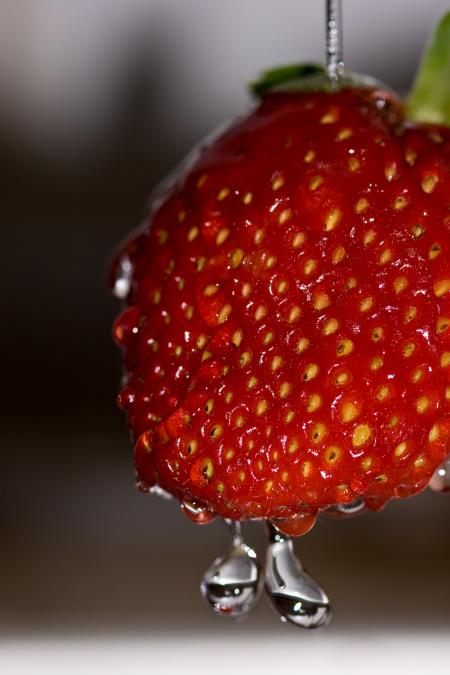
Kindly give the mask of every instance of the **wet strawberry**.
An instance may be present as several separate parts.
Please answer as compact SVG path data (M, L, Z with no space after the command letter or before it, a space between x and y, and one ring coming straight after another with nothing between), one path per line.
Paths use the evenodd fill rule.
M233 518L299 519L312 526L316 510L361 498L374 510L393 497L404 497L422 490L449 451L450 419L450 131L442 127L405 125L400 104L377 90L350 89L335 93L271 93L264 96L258 108L212 144L178 182L120 258L133 269L127 300L129 306L116 322L114 333L123 350L127 381L118 401L126 409L136 445L136 469L143 490L156 483L182 500L206 506L211 512Z

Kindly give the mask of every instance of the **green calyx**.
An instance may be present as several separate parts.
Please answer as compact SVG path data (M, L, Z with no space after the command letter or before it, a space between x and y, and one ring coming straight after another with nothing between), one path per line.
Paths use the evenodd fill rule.
M450 12L443 17L436 30L424 55L411 93L406 102L406 115L412 121L450 126ZM340 78L337 86L330 83L324 66L314 63L306 63L280 66L263 72L260 78L249 85L250 92L259 97L276 92L331 92L350 87L362 87L389 90L387 86L371 77L347 72Z
M443 18L439 24L425 52L414 83L413 89L407 101L407 116L414 121L445 125L450 126L450 11Z

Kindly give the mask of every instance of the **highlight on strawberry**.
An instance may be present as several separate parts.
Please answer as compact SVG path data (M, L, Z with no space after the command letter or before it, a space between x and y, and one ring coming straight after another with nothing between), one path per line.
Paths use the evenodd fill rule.
M348 516L382 508L390 499L410 497L428 486L441 493L450 489L450 16L444 17L426 53L412 93L404 103L374 79L345 72L342 61L339 1L327 3L327 67L311 64L273 69L250 87L258 101L250 113L204 144L161 189L143 226L122 247L113 268L114 292L126 305L112 329L123 354L124 384L117 401L126 414L134 442L137 480L141 490L172 495L190 519L204 525L221 516L231 531L231 546L205 573L200 589L208 605L225 616L244 616L256 602L265 583L268 598L283 620L305 627L323 626L330 617L330 599L294 556L291 537L305 534L321 516ZM269 537L264 573L255 553L243 540L242 521L265 520Z

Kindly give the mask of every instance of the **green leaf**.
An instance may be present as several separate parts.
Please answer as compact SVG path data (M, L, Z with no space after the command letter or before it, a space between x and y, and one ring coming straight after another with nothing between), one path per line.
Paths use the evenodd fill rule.
M413 121L446 125L450 126L450 12L443 17L436 30L424 55L416 77L412 92L407 102L407 116Z
M264 71L257 81L250 83L249 87L251 92L257 96L261 96L271 91L288 91L302 88L310 83L316 82L319 78L322 84L325 74L325 70L322 65L313 63L306 63L304 64L294 64L281 66Z

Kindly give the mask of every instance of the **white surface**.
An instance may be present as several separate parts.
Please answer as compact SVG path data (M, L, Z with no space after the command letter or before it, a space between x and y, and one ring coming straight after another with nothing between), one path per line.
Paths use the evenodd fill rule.
M271 641L269 632L258 637L251 635L246 637L244 628L241 639L228 644L221 640L204 639L201 635L184 637L174 634L171 638L159 639L152 638L126 641L117 640L23 643L4 644L0 646L0 671L12 675L124 675L130 673L165 673L185 675L244 675L248 673L260 675L288 675L296 673L310 675L395 674L422 675L426 673L447 672L450 650L448 635L398 634L391 635L380 633L370 635L362 633L328 637L326 633L303 633L286 635L286 639Z

